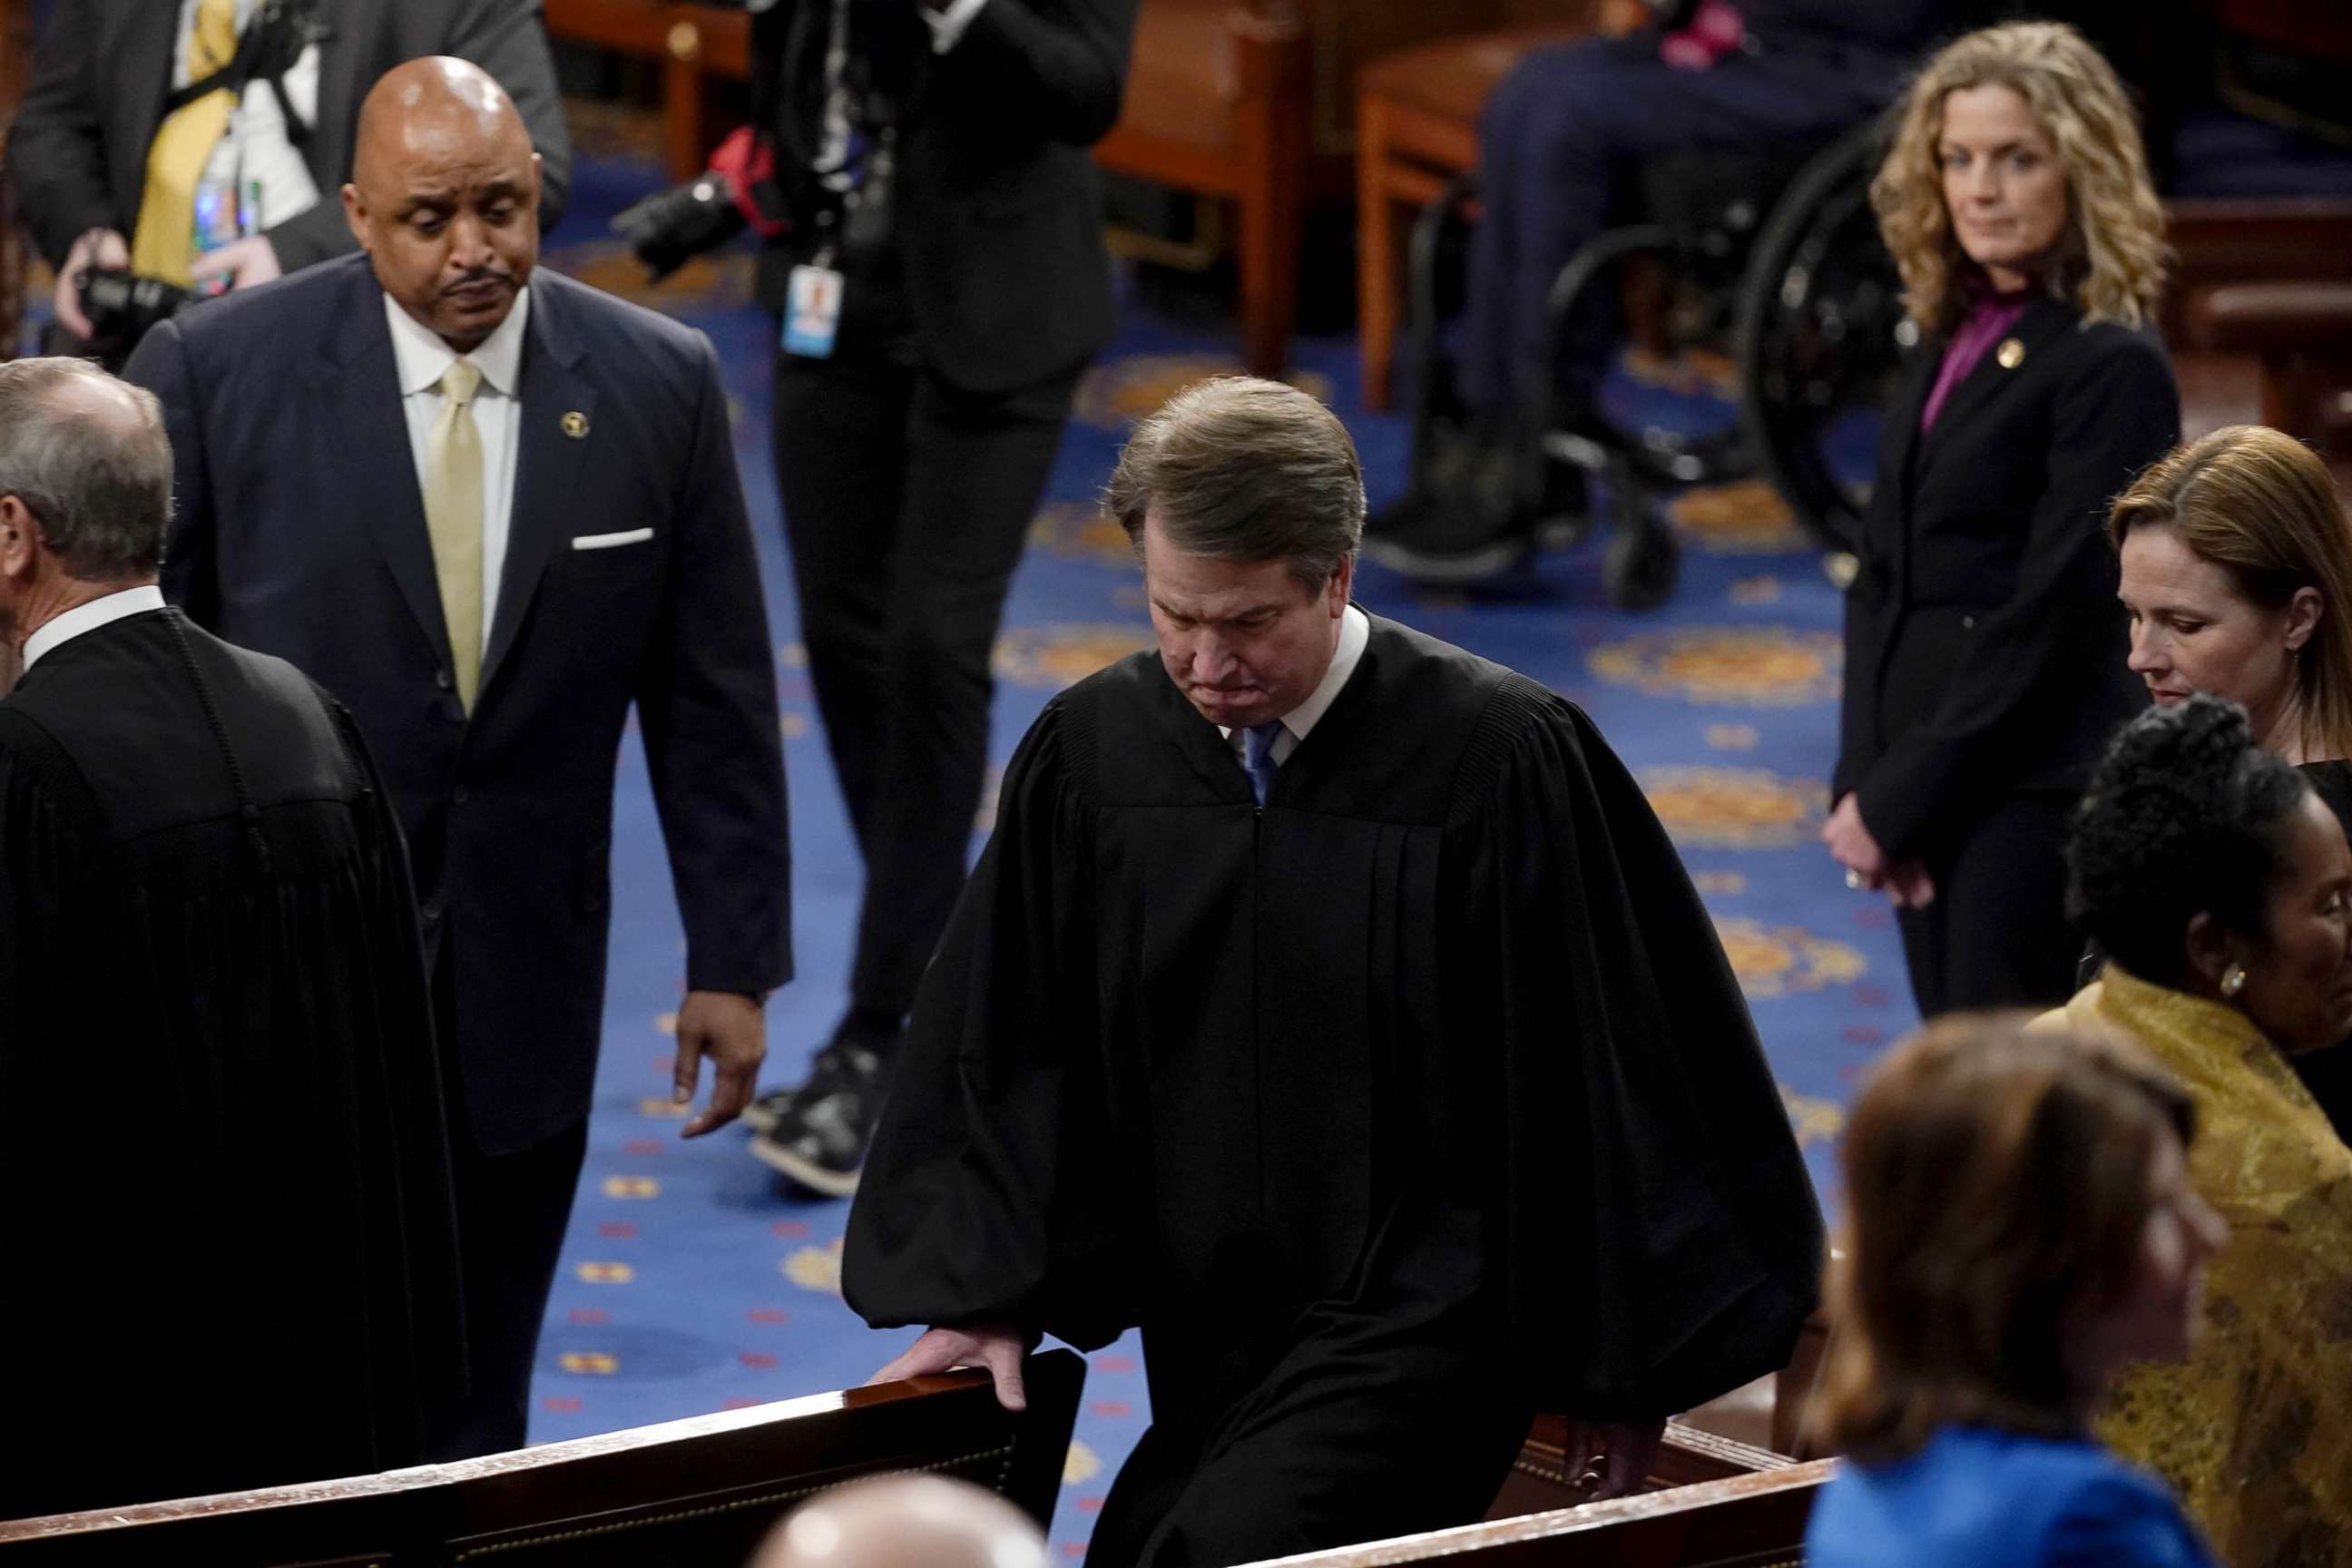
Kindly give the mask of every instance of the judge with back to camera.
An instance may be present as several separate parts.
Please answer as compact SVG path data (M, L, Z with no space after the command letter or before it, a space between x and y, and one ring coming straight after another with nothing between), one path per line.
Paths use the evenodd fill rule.
M1049 703L1007 768L995 831L923 983L845 1242L845 1296L876 1326L931 1325L883 1376L982 1363L1015 1404L1023 1349L1045 1332L1089 1348L1141 1327L1154 1419L1097 1519L1088 1560L1106 1568L1231 1564L1476 1520L1492 1500L1538 1409L1577 1416L1580 1453L1615 1492L1642 1480L1665 1416L1781 1365L1815 1297L1819 1217L1786 1118L1712 925L1639 789L1582 713L1526 678L1366 613L1349 601L1364 509L1360 468L1344 427L1310 396L1270 382L1233 378L1191 389L1137 429L1111 481L1108 507L1138 546L1159 650L1116 663Z
M764 1050L763 996L790 976L787 827L772 652L714 351L700 334L555 274L535 270L540 172L520 117L496 82L465 61L431 57L397 67L370 92L344 208L364 251L156 328L128 370L163 400L174 449L178 505L163 576L165 592L202 626L294 663L350 705L385 770L414 858L438 1022L457 1065L454 1143L475 1394L441 1447L450 1457L520 1445L532 1355L583 1155L603 1009L614 778L625 721L635 705L688 941L675 1089L688 1099L705 1056L715 1068L709 1106L683 1131L705 1133L740 1112Z
M20 1349L5 1397L16 1440L0 1475L0 1519L95 1508L394 1468L424 1459L429 1421L463 1384L465 1360L443 1091L408 872L391 803L347 710L283 661L224 644L166 606L155 574L171 506L173 455L155 399L79 360L41 357L0 365L0 643L23 655L26 673L0 704L0 1222L10 1240L12 1282L0 1295L0 1339ZM79 1114L94 1078L137 1086L144 1112L135 1160Z

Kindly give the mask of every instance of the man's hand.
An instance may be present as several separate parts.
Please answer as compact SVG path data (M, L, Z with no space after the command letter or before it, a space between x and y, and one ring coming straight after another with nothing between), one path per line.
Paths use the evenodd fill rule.
M76 240L57 271L53 305L57 321L76 337L87 342L92 335L91 326L81 308L78 286L79 276L86 268L121 269L129 266L129 253L124 237L111 229L93 228Z
M1587 1500L1596 1501L1638 1493L1645 1480L1662 1439L1665 1420L1662 1418L1641 1422L1570 1422L1565 1453L1569 1469L1599 1476Z
M712 1091L706 1110L682 1128L683 1138L701 1136L733 1121L748 1105L766 1051L763 1006L760 1000L739 994L698 991L688 993L677 1015L673 1100L679 1106L692 1103L701 1059L708 1055L713 1066Z
M253 287L279 278L283 271L272 244L266 235L243 237L197 257L190 266L192 284L198 293L217 293Z
M1013 1413L1026 1409L1022 1371L1027 1340L1020 1331L1001 1324L980 1324L963 1328L933 1327L928 1330L904 1352L868 1379L868 1385L943 1372L961 1366L982 1366L990 1373L1000 1405Z
M1822 829L1821 837L1837 861L1855 876L1848 879L1852 885L1877 888L1885 880L1888 858L1861 818L1856 795L1850 792L1839 801Z

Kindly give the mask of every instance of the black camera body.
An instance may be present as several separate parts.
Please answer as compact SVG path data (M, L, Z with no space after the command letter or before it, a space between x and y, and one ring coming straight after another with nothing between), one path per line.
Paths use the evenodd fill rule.
M667 276L691 258L717 247L746 227L748 221L725 177L708 172L692 182L648 196L628 207L613 220L613 228L625 238L656 280Z
M713 154L709 167L696 180L642 199L613 218L612 228L625 238L656 281L688 260L719 245L749 226L765 238L774 238L792 228L801 199L788 183L791 172L778 169L774 147L747 125L731 133Z
M76 288L82 310L91 328L90 346L106 353L127 353L153 326L200 301L201 295L159 278L137 274L124 268L85 268L76 278Z

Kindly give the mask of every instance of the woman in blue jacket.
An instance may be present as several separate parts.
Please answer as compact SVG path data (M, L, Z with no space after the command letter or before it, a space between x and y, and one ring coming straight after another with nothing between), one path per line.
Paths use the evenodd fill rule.
M1874 1073L1848 1127L1843 1152L1849 1214L1829 1288L1836 1326L1815 1431L1850 1460L1822 1491L1807 1536L1809 1568L2108 1565L2112 1568L2210 1568L2211 1555L2161 1481L2111 1454L2088 1435L2088 1421L2113 1373L2129 1363L2182 1357L2196 1318L2203 1264L2228 1233L2185 1176L2190 1101L2151 1064L2122 1046L2005 1016L1974 1015L1939 1022L1899 1047Z

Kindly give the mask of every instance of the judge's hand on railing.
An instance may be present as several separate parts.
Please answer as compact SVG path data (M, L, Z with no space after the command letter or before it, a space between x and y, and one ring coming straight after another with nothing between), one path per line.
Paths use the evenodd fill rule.
M908 1350L868 1379L868 1385L970 1366L982 1367L990 1373L999 1404L1009 1412L1026 1409L1022 1370L1029 1338L1019 1331L1002 1324L977 1324L965 1327L936 1327L927 1330Z
M1578 1488L1591 1502L1636 1494L1642 1489L1661 1443L1665 1424L1664 1417L1649 1421L1622 1422L1570 1421L1564 1457Z

